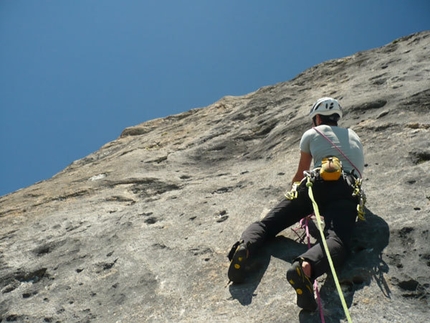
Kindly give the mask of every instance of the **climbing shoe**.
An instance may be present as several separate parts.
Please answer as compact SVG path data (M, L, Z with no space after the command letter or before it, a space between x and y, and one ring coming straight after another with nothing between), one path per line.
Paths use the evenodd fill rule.
M231 262L228 271L228 277L231 282L236 283L243 283L246 277L245 273L245 269L246 262L248 258L249 253L246 244L242 241L238 241L240 242L235 243L229 253L228 257Z
M295 261L287 272L286 276L288 281L292 286L295 290L297 295L297 305L305 310L311 311L315 311L318 307L316 301L314 297L313 285L308 277L304 273L302 269L300 261Z

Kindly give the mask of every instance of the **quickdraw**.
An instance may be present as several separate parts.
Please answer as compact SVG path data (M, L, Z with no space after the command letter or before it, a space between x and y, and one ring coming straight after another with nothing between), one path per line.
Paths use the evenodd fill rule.
M362 184L362 180L361 178L357 178L355 182L354 187L353 196L358 198L357 211L358 219L362 221L365 221L365 210L366 196L364 191L361 186Z
M294 182L292 185L292 186L291 190L286 192L285 195L285 196L288 200L292 200L298 197L298 194L297 189L299 186L301 182Z

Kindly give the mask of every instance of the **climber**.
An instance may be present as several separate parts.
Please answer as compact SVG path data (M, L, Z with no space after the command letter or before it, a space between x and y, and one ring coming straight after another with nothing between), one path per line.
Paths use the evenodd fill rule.
M364 165L363 147L358 136L352 129L338 127L338 121L343 115L342 108L337 100L325 96L314 103L309 114L313 127L302 135L300 143L300 158L297 171L292 180L292 190L261 220L251 224L243 233L239 241L234 244L228 255L231 262L228 271L228 277L232 283L241 283L245 281L247 272L246 268L256 251L268 240L275 237L281 231L313 213L312 203L309 197L304 174L310 175L313 185L313 195L325 222L324 234L335 268L339 268L345 261L348 251L348 244L357 216L358 197L354 192L354 185L362 176ZM287 279L297 293L297 305L305 310L314 311L317 307L313 290L313 283L316 278L329 271L329 264L321 243L317 243L293 261L291 268L286 272ZM323 179L321 170L322 160L327 157L332 161L340 160L343 172L338 176ZM312 159L314 164L310 171Z

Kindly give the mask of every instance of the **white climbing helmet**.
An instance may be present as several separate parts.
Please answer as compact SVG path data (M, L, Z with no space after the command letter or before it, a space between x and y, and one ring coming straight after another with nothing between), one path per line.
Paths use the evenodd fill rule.
M313 119L315 115L319 114L321 115L328 116L337 113L341 119L343 115L343 113L342 108L337 100L329 97L324 97L319 99L313 104L313 105L310 111L309 115L311 119Z

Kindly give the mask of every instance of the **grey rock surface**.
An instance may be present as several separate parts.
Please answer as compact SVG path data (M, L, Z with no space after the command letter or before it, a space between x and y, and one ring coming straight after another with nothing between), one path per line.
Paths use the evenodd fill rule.
M367 195L367 221L357 223L353 252L347 263L338 273L353 322L428 322L430 289L430 135L430 32L426 31L398 39L382 47L322 63L305 71L290 81L264 87L244 96L223 98L209 106L147 122L125 129L121 136L83 159L74 162L54 177L0 198L0 322L320 322L319 313L302 312L295 304L295 294L285 279L285 273L293 258L308 248L291 229L285 230L260 253L253 277L243 285L228 285L226 254L248 224L260 218L281 199L296 170L299 153L298 145L301 134L311 126L306 114L312 103L321 96L332 96L340 100L346 112L340 125L353 128L362 139L365 148L366 164L364 185ZM347 322L331 274L319 278L325 322Z

